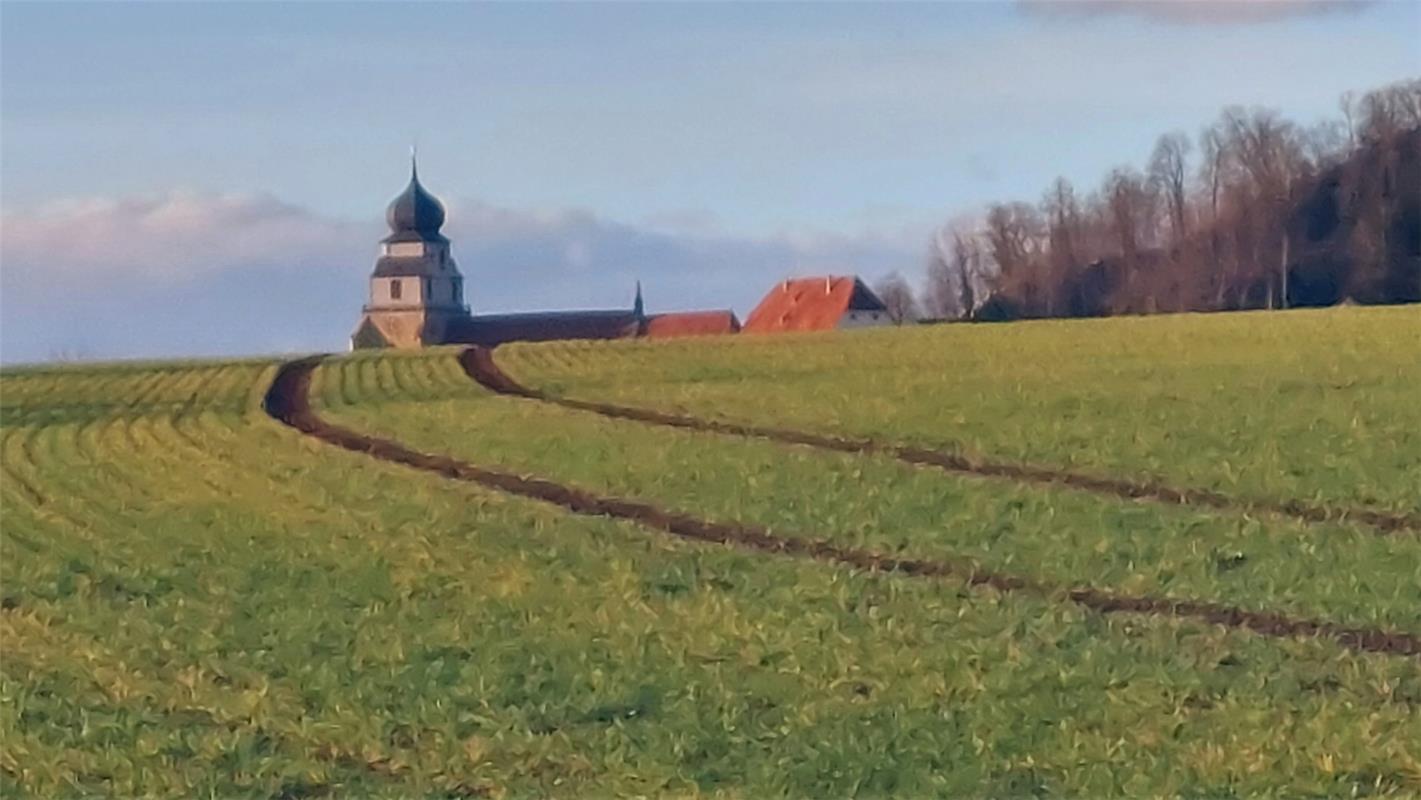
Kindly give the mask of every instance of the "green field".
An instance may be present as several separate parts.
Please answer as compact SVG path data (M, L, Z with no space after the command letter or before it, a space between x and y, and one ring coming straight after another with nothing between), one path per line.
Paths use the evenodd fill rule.
M1413 796L1421 792L1421 657L1358 651L1328 637L1274 637L1172 617L1092 613L1057 593L1009 592L682 540L639 524L583 515L329 446L269 419L260 407L276 361L8 370L0 381L3 600L0 619L0 795L321 796L900 795L989 796ZM1107 476L1146 476L1240 496L1414 513L1421 509L1421 317L1414 308L940 327L811 336L506 346L496 358L519 381L557 395L957 450L976 458L1059 466ZM954 560L1048 584L1203 601L1421 636L1421 532L1153 502L908 466L885 455L856 455L647 425L490 393L463 373L456 349L332 358L314 371L311 398L326 420L425 451L726 522L910 558Z
M524 383L553 393L673 409L729 419L763 420L808 430L869 435L910 443L947 446L1000 459L1077 467L1106 474L1155 475L1176 483L1249 496L1315 499L1421 512L1421 313L1414 307L1120 318L862 331L848 349L834 336L741 337L708 348L698 341L630 343L612 349L582 342L550 346L514 345L500 350L500 363Z

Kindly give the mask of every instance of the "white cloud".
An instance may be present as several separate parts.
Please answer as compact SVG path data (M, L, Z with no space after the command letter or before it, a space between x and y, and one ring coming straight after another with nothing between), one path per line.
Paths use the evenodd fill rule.
M361 226L323 218L265 195L172 193L160 197L66 199L32 211L0 216L0 259L9 282L52 281L89 281L101 284L120 279L159 282L183 282L232 268L255 265L298 265L350 255Z
M1271 21L1293 17L1342 12L1356 12L1374 4L1372 0L1018 0L1019 6L1030 13L1059 17L1087 17L1113 15L1131 15L1167 23L1188 24L1245 24Z

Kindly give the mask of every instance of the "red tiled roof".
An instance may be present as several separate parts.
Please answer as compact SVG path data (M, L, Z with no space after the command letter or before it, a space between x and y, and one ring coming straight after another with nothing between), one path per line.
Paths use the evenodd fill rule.
M751 313L742 327L745 333L830 330L836 328L844 314L850 310L886 310L882 302L857 276L827 276L787 280L779 283L768 293Z
M651 315L647 320L644 335L651 338L665 338L727 334L738 332L741 326L734 313L729 310L678 312Z

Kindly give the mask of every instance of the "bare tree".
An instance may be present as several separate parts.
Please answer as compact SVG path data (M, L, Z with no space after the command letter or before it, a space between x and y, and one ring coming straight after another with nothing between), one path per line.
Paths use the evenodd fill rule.
M1084 235L1082 212L1071 183L1063 177L1058 177L1044 195L1041 206L1046 226L1046 251L1044 273L1046 312L1048 316L1067 311L1069 304L1067 293L1073 278L1083 265L1082 250Z
M916 321L920 315L917 301L911 286L899 273L894 272L879 281L873 289L885 305L891 318L897 324Z
M1002 274L1022 273L1030 269L1031 263L1041 252L1044 227L1038 213L1027 203L993 204L987 215L985 234L990 253Z
M970 318L979 307L996 289L996 276L978 233L970 228L949 223L940 227L935 233L930 249L928 269L928 288L925 299L931 315L946 318Z
M1412 79L1369 92L1360 100L1359 107L1363 140L1387 144L1393 141L1404 131L1421 126L1421 79Z
M1343 116L1343 120L1349 150L1354 150L1358 147L1359 103L1356 92L1348 90L1339 97L1339 109Z
M1106 179L1105 200L1109 226L1115 240L1125 287L1116 299L1116 310L1149 313L1156 311L1156 297L1150 278L1146 273L1146 252L1155 249L1158 229L1158 196L1151 181L1136 169L1122 166L1112 171Z
M971 306L964 302L961 287L965 278L953 262L951 248L952 224L944 224L935 231L928 249L927 278L923 300L928 316L947 319L963 318L969 316L972 310Z
M1345 124L1334 120L1322 120L1312 126L1300 131L1301 143L1307 158L1318 170L1341 162L1351 151Z
M1079 223L1073 243L1078 261L1082 263L1090 263L1114 254L1116 250L1115 241L1106 199L1102 192L1096 191L1088 194L1079 204Z
M1210 214L1209 223L1212 227L1219 221L1219 207L1226 169L1230 157L1223 131L1216 125L1210 125L1202 131L1199 139L1203 157L1200 166L1200 178L1208 198L1208 203Z
M1187 158L1192 146L1188 136L1182 132L1173 132L1161 136L1158 140L1149 164L1149 178L1166 200L1171 227L1171 244L1177 247L1183 244L1188 234L1186 195Z
M1392 299L1421 299L1421 267L1417 266L1417 253L1421 251L1421 238L1413 224L1398 221L1414 218L1415 198L1421 195L1415 176L1415 155L1421 145L1421 79L1410 79L1366 93L1358 103L1360 148L1352 169L1344 172L1343 216L1352 222L1348 251L1352 268L1346 279L1348 296L1373 301Z
M1421 127L1421 77L1400 82L1388 88L1392 96L1399 116L1404 126L1410 129Z
M1042 208L1047 220L1047 230L1048 246L1055 260L1066 266L1076 266L1080 260L1079 248L1082 243L1082 213L1072 185L1065 177L1058 177L1052 184L1043 199Z
M1214 308L1224 308L1227 294L1237 281L1239 266L1236 254L1232 249L1226 252L1223 207L1228 195L1228 185L1233 159L1228 138L1221 122L1203 128L1199 138L1203 154L1200 177L1209 210L1208 231L1208 265L1210 305Z
M987 270L980 241L976 236L959 232L953 236L952 259L960 279L958 285L960 306L965 310L965 316L972 316L980 306L981 302L992 291L991 276Z
M1050 316L1055 313L1057 290L1047 258L1047 226L1035 207L1026 203L996 204L989 209L983 236L986 254L995 266L1000 288L1014 295L1024 313L1031 316Z
M1106 179L1106 197L1111 226L1119 249L1120 256L1129 268L1137 264L1140 251L1153 245L1156 231L1156 196L1149 180L1134 168L1122 167L1112 171Z
M926 281L923 294L923 302L927 316L944 319L955 319L967 316L971 312L961 301L958 285L959 278L951 261L950 250L946 242L949 225L943 225L934 233L928 248L926 271Z
M1269 307L1288 307L1289 241L1286 223L1295 183L1307 166L1296 127L1270 110L1232 107L1225 110L1220 122L1233 159L1249 183L1248 194L1253 203L1255 225L1253 265L1267 275L1269 261L1277 265L1268 282L1267 302Z

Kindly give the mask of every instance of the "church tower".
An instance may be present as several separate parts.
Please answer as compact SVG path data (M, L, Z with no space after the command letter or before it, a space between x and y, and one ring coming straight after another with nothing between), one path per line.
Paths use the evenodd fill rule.
M412 155L410 182L403 192L390 203L385 214L391 233L381 240L381 252L371 277L368 303L364 306L362 319L351 339L351 349L381 347L412 348L442 343L452 323L469 317L463 294L463 278L450 254L450 241L439 232L446 218L442 204L419 183L416 164Z

